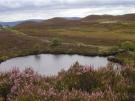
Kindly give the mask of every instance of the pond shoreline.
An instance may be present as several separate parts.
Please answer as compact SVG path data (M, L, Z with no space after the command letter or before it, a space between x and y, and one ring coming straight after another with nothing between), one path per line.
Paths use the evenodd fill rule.
M108 58L110 56L114 56L117 54L107 53L102 53L104 54L98 53L80 53L74 52L76 53L71 52L73 53L61 52L36 52L38 53L33 53L23 54L19 54L15 56L14 55L12 56L5 56L5 58L0 59L0 63L4 62L5 61L13 58L22 57L34 55L47 54L60 55L64 55L62 54L67 55L77 55L88 56L93 57L97 56L102 57L107 57Z
M101 57L97 56L93 57L89 56L76 55L78 54L71 55L67 54L69 55L63 54L59 55L49 54L40 54L36 55L31 55L23 57L19 57L10 59L1 63L0 66L1 71L10 70L15 67L16 68L21 68L21 70L24 70L26 68L33 68L33 70L38 72L39 73L44 74L44 73L46 74L51 73L51 75L52 75L56 74L62 70L66 70L75 63L77 62L83 66L93 66L94 68L98 68L107 66L109 62L107 59L107 57ZM52 74L53 73L55 74Z

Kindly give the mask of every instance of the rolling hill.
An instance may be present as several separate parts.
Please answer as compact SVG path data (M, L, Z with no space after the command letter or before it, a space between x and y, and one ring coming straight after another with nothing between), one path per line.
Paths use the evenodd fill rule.
M91 15L77 20L62 18L59 17L46 20L39 22L25 22L20 24L15 27L15 29L20 31L31 36L46 38L49 40L55 37L58 37L67 42L76 43L81 43L79 42L86 44L111 46L122 42L125 41L131 41L135 42L135 14L127 14L125 15L120 15L116 16L110 15Z
M125 15L116 16L108 15L94 15L88 16L84 18L79 19L75 19L63 18L59 17L46 20L41 20L36 21L30 20L17 24L16 26L10 27L1 28L0 31L0 60L5 60L5 57L8 58L19 56L32 54L49 53L66 53L71 54L76 53L74 54L95 55L105 55L108 50L113 46L115 46L126 41L131 41L135 44L135 14L127 14ZM56 39L61 42L61 45L56 47L51 46L52 43L54 39ZM3 58L4 55L4 59Z
M91 15L83 18L75 17L58 17L50 19L39 21L41 22L37 22L30 20L31 21L26 21L23 23L18 24L17 27L20 26L22 27L26 25L32 26L33 25L37 25L35 24L40 25L44 25L42 24L47 25L65 25L65 26L69 24L69 25L73 24L71 25L82 24L86 24L87 22L91 22L106 21L135 21L135 15L133 12L133 14L117 15L118 16L108 15Z
M8 26L13 27L18 25L19 24L27 22L38 22L36 23L43 21L41 20L35 19L31 19L29 20L25 20L19 21L7 22L0 22L0 25L4 26Z

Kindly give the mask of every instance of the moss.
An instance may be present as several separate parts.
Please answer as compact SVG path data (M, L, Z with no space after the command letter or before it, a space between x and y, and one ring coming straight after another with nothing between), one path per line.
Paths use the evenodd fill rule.
M0 56L0 62L4 61L8 59L8 56Z

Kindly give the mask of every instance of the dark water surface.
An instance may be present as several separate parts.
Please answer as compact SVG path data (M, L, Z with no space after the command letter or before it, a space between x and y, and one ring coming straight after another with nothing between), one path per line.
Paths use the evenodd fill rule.
M42 54L40 55L36 55L21 57L19 57L7 60L7 61L1 63L0 66L0 71L7 71L12 69L13 68L19 68L20 70L24 70L26 68L31 68L35 71L41 74L46 75L56 75L59 71L63 70L61 69L67 70L69 69L71 65L78 61L81 65L88 65L86 66L90 65L94 66L96 68L102 67L107 65L109 62L106 57L100 57L98 56L94 57L78 55L64 55L66 54L60 55L46 54Z

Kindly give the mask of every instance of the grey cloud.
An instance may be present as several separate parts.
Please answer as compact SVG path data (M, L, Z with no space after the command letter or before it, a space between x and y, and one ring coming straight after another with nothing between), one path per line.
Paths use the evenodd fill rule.
M61 9L68 8L66 9L72 8L87 7L92 7L90 6L94 7L105 6L132 6L134 5L135 7L135 0L21 0L23 1L17 0L3 0L1 1L0 2L0 11L8 11L12 10L10 11L17 10L26 10L37 9L41 8L52 9ZM7 1L9 2L6 2Z
M98 14L98 13L100 14L101 11L104 14L104 13L110 13L110 14L129 13L135 12L135 0L0 0L0 15L1 17L0 17L0 20L4 18L5 19L4 17L7 15L11 16L8 19L13 19L14 20L16 18L17 19L27 19L27 18L32 18L33 17L33 15L35 15L38 14L38 17L37 18L45 18L55 17L55 16L68 16L68 14L71 14L72 15L72 12L76 13L76 15L78 15L78 16L85 16L86 15L86 13L89 13L87 14L95 14L96 13ZM78 9L84 9L81 12L78 12ZM47 13L43 15L42 13ZM86 11L86 9L89 11ZM14 19L12 18L15 17ZM18 13L17 15L16 13Z

